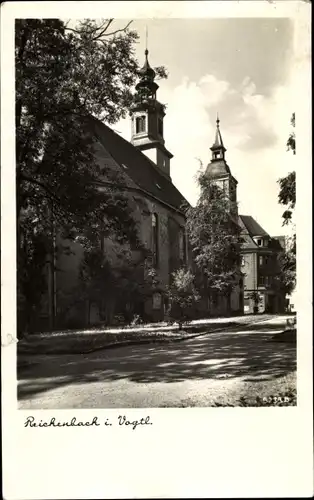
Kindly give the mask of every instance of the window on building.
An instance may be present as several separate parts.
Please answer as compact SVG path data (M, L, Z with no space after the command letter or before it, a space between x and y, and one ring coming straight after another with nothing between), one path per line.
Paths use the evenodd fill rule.
M180 229L179 234L179 257L181 265L186 263L186 240L185 231L184 229Z
M257 239L257 242L258 246L262 246L262 239Z
M232 184L231 183L230 190L230 198L232 202L236 203L237 199L236 198L236 187Z
M265 284L265 277L263 276L259 276L259 285L264 286Z
M152 263L154 268L158 267L159 259L158 237L158 216L155 212L152 215L152 258L153 256Z
M136 133L141 133L146 131L146 116L144 115L142 116L140 116L136 117Z
M163 122L162 118L158 118L158 134L161 136L163 136Z
M262 266L264 262L264 257L263 256L259 256L259 265Z
M271 284L271 278L270 276L266 276L265 279L265 284L266 286L270 286Z

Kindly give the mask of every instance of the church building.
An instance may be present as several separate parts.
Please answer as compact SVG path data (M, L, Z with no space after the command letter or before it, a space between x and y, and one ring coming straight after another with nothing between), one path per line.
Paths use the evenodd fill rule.
M172 273L180 267L190 262L190 254L185 229L185 217L183 207L188 203L172 182L170 164L172 155L165 146L164 128L165 106L158 101L157 96L158 85L155 81L155 72L148 62L148 50L145 50L145 62L140 72L140 78L137 84L134 104L130 110L132 133L131 143L127 141L102 122L94 118L90 118L90 130L96 139L95 150L95 158L102 171L117 170L123 179L123 189L127 195L140 231L140 239L151 252L151 265L156 271L160 290L146 303L142 313L147 320L156 321L163 319L165 307L163 293ZM102 304L102 298L78 304L73 292L78 286L80 265L83 255L83 248L78 244L71 244L72 255L61 254L57 256L57 271L50 270L49 291L42 323L59 324L68 323L72 325L95 324L108 318L108 307L112 316L117 312L114 304ZM105 243L105 250L107 255L112 242L107 239ZM102 178L99 183L101 189Z
M131 142L127 141L102 122L94 118L89 119L91 132L96 139L95 157L102 171L112 170L118 171L123 178L123 189L127 195L135 218L138 222L141 240L151 253L151 265L156 271L160 285L157 293L143 305L142 313L146 321L158 321L164 318L165 306L163 293L169 282L172 273L183 265L192 265L192 260L185 228L185 218L183 206L189 204L171 181L171 160L173 156L166 146L164 128L165 106L157 100L158 85L155 80L155 72L148 62L148 50L145 50L145 59L136 88L135 100L130 110L132 135ZM102 297L93 297L87 300L78 298L74 291L78 289L80 263L83 257L83 248L77 243L73 243L71 255L62 253L53 256L55 265L49 269L48 292L41 316L41 326L50 325L50 328L63 327L77 327L110 321L118 311L113 298L104 302ZM237 181L233 176L225 158L226 149L223 143L218 117L216 135L211 149L212 157L206 171L228 194L230 201L230 212L235 221L247 229L246 220L243 216L238 216L237 201ZM239 284L232 294L228 310L233 314L243 314L245 300L246 276L251 274L246 265L239 273ZM224 315L227 310L227 305L223 300L215 304L203 304L203 315ZM110 248L111 242L107 239L104 244L107 253ZM249 287L255 290L256 284ZM101 189L102 179L98 181ZM243 253L248 254L246 246ZM250 262L257 262L255 257Z

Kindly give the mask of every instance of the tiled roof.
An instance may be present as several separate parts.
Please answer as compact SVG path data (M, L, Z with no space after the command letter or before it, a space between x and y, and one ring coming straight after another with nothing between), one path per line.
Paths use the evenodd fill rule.
M268 236L269 238L269 235L258 223L253 217L244 215L240 215L240 217L244 225L249 233L251 237L261 236L263 237Z
M243 231L242 235L243 241L243 245L242 245L244 249L262 249L265 247L258 247L253 238L259 236L263 237L267 237L268 241L268 249L276 251L281 251L284 247L282 240L285 237L270 237L268 233L261 227L253 217L249 216L239 215L239 223Z
M112 129L95 118L91 118L91 122L92 130L104 148L114 160L125 172L137 186L163 202L173 207L177 210L181 209L183 203L188 203L168 177L158 170L158 169L149 158L134 146L112 130Z
M247 229L242 220L242 216L239 215L238 219L240 228L241 228L242 248L248 250L253 249L257 249L257 245L256 244L250 235Z

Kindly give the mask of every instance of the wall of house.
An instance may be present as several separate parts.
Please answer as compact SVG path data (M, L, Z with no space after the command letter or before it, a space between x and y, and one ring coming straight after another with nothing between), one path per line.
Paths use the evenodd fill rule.
M269 249L261 248L255 252L243 254L243 259L242 272L245 273L244 281L245 295L245 304L244 308L246 313L253 314L255 305L254 301L250 296L250 292L255 291L259 293L258 312L261 313L268 312L272 313L283 312L285 303L283 295L276 291L273 287L273 279L278 270L277 252L271 251ZM263 257L263 262L259 261L261 256Z
M233 313L238 312L243 312L241 311L240 310L240 288L238 285L232 292L231 294L230 301L231 312Z
M243 253L243 260L241 268L241 271L244 275L243 282L244 280L244 290L255 290L257 286L257 257L256 253Z

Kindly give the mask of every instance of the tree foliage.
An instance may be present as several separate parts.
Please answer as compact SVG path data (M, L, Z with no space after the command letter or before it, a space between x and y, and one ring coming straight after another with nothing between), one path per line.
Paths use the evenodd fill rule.
M83 20L74 25L55 19L17 19L15 27L16 110L16 183L18 250L20 254L18 278L32 284L35 270L42 274L38 266L33 264L39 234L47 239L46 246L48 250L55 233L61 234L65 238L80 238L80 242L87 245L99 245L99 233L107 235L113 234L121 244L128 242L136 247L138 243L136 227L132 217L127 198L121 190L122 177L116 172L101 170L94 156L95 135L93 134L91 116L111 124L126 116L133 99L132 89L137 77L139 66L135 54L135 43L139 35L130 29L130 24L118 28L113 19L104 20L100 23L93 20ZM166 77L165 68L156 68L159 77ZM100 175L107 183L100 190L99 185Z
M223 190L210 178L201 172L198 178L200 188L200 196L196 206L187 209L187 228L196 266L202 281L201 285L204 291L210 296L217 294L224 294L229 295L238 282L241 263L241 231L234 216L232 216L230 210L231 206L230 201Z
M283 224L287 224L291 222L293 211L295 207L296 199L296 175L294 171L289 173L286 177L280 178L278 181L280 188L278 197L279 203L286 206L287 208L282 215L283 219ZM295 114L294 112L291 119L292 131L289 136L287 143L287 149L291 151L294 154L296 154L296 149L295 130L294 132L295 124Z
M291 222L293 211L295 207L296 199L296 177L295 172L290 172L287 176L280 179L279 180L280 191L278 196L280 204L287 206L287 209L283 213L282 218L283 216L283 224L287 224Z
M278 256L277 262L278 268L276 275L274 277L274 281L273 286L283 293L290 295L295 288L296 284L296 235L294 234L287 242L286 247Z
M291 122L292 130L287 141L287 149L292 151L294 155L295 153L296 155L296 149L295 130L295 113L293 113L291 118Z
M291 294L296 285L296 236L295 232L287 245L287 247L280 255L278 261L279 271L275 279L275 286L285 293ZM294 209L296 204L296 173L294 171L278 181L280 187L279 196L278 194L279 203L287 207L282 216L283 218L283 225L291 223ZM291 119L292 131L287 142L287 149L292 151L293 154L296 154L295 125L295 114L294 112Z
M181 330L183 322L193 318L193 309L200 297L195 285L195 277L190 270L184 268L180 268L172 274L171 284L167 288L166 294L169 304L168 316L173 320L177 320Z
M158 288L159 283L154 269L147 269L147 260L150 252L144 249L135 253L129 244L122 245L111 240L110 247L102 249L96 248L86 249L83 259L80 266L80 285L78 291L78 296L98 303L105 321L111 322L113 314L121 314L125 316L125 320L129 322L135 314L143 316L143 304ZM110 304L111 310L107 311L101 306Z
M90 20L79 22L77 29L68 28L61 20L22 19L16 21L16 135L17 210L20 226L36 220L37 230L50 231L49 214L64 230L81 232L86 227L97 228L100 222L108 232L113 231L126 238L130 237L133 229L124 197L118 194L114 186L119 180L115 174L111 179L113 187L100 191L95 183L99 180L100 170L93 156L94 137L89 132L89 116L95 116L111 124L126 114L132 99L132 86L135 81L138 67L134 54L134 43L137 38L136 33L127 29L115 33L111 31L112 19L99 25Z

